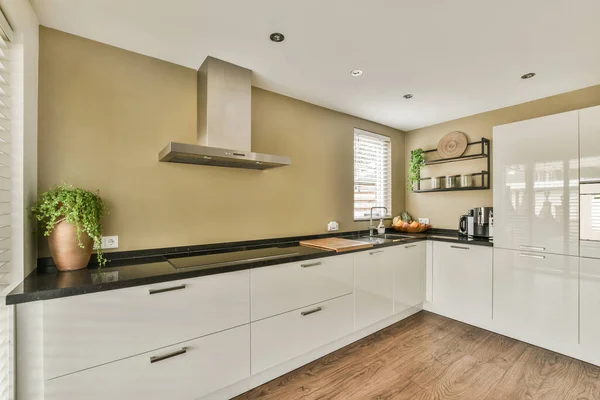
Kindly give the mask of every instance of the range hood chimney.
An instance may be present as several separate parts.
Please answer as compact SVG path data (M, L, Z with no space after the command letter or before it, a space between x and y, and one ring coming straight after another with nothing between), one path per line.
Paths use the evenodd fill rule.
M288 157L251 152L251 81L252 71L209 56L205 60L198 71L197 123L198 129L197 144L170 142L159 154L159 161L263 170L275 167L290 165L292 160Z

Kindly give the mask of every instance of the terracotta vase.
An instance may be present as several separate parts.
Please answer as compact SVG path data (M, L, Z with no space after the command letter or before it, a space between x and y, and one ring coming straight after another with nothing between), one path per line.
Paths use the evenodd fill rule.
M84 248L79 247L77 236L77 229L75 225L63 220L55 225L53 230L48 239L51 254L58 271L70 271L82 269L88 265L93 249L93 241L87 233L81 232L81 240L84 245Z

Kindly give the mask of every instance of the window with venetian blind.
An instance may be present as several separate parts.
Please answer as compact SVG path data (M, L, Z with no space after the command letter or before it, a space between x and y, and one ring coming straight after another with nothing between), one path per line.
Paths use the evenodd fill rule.
M10 356L11 346L10 315L9 310L5 303L6 292L11 289L12 280L10 264L11 236L11 203L13 196L11 182L11 164L10 109L11 109L9 80L10 50L9 42L12 36L12 30L2 12L0 10L0 400L13 398L12 387L10 375Z
M373 216L379 218L390 217L392 212L391 179L391 142L389 137L355 128L354 133L354 220L360 220L369 219L371 207L387 207L387 215L383 209L373 210Z

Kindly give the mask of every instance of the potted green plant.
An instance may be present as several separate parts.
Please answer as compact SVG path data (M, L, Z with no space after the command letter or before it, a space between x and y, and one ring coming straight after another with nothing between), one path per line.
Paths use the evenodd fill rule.
M421 177L421 169L425 164L424 154L424 150L420 148L412 150L410 156L410 161L408 175L408 180L407 185L410 190L414 190L414 184L420 181Z
M87 267L95 244L97 250L97 257L100 268L107 262L101 251L101 245L102 229L101 220L105 213L105 203L100 197L98 192L92 192L66 184L62 184L42 193L35 204L31 208L32 215L42 223L44 235L48 237L50 251L56 266L61 271L77 270Z

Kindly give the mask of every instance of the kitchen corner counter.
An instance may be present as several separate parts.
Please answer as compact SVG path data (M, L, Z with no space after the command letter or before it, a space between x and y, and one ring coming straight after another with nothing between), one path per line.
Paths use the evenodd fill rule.
M58 272L54 266L47 266L48 259L39 260L41 265L5 297L7 305L59 298L170 281L223 273L345 254L370 250L365 249L340 253L307 247L299 246L300 240L330 237L341 237L351 239L357 239L365 235L365 231L271 239L160 249L110 253L106 254L110 261L107 267L99 269L94 265L78 271ZM254 260L242 263L218 265L178 270L169 262L167 258L191 257L224 254L238 251L266 249L274 247L288 249L293 252L293 256L283 258ZM407 237L402 240L374 245L374 248L401 245L418 241L429 240L484 246L493 246L492 241L485 239L470 239L450 230L433 230L429 232L417 234L401 233Z

